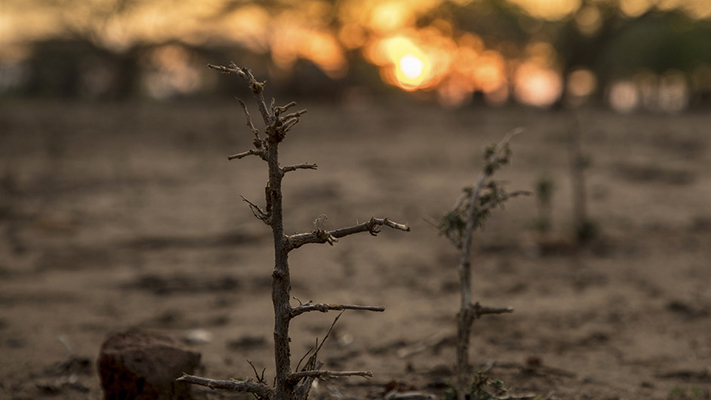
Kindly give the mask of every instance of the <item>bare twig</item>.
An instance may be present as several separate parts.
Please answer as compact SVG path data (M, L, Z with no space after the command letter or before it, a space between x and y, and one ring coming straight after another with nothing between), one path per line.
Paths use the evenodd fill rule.
M307 303L291 309L292 310L292 318L307 312L318 311L324 313L329 311L352 310L370 311L377 312L382 312L386 309L382 307L372 306L351 305L331 304L327 304L319 303L315 304L311 303Z
M317 345L313 353L305 365L302 371L310 370L314 370L316 369L318 354L323 345L330 335L334 328L337 322L345 311L341 311L334 319L320 344L319 344L317 338Z
M299 400L307 400L311 388L314 380L317 378L315 377L307 377L300 380L300 382L296 386L294 390L294 399ZM319 370L324 364L320 362L316 362L311 370Z
M393 229L409 232L410 230L409 226L391 221L387 218L380 219L373 217L367 222L352 226L331 231L317 230L307 233L296 234L287 236L289 251L310 243L327 243L332 244L336 239L350 235L364 232L368 232L375 237L381 230L381 226L387 226Z
M384 400L435 400L438 398L434 394L428 393L421 391L414 391L398 392L397 389L389 392L384 396Z
M292 101L288 103L283 106L276 106L275 108L274 104L275 100L273 99L272 105L275 115L280 115L284 112L288 110L290 108L297 105L296 101Z
M334 319L320 344L317 338L315 347L310 349L302 358L297 365L296 370L298 371L302 361L309 354L313 352L300 372L307 371L318 371L324 365L317 360L319 351L332 332L337 322L345 311L341 311ZM316 376L309 376L301 379L294 389L295 399L302 400L306 400L312 384L313 380L317 378Z
M477 302L470 306L475 316L475 318L479 318L483 315L502 314L507 313L512 313L514 312L513 308L509 307L489 307L481 306L479 302Z
M538 395L534 394L529 394L519 395L509 394L501 396L494 395L494 394L490 392L485 390L488 395L493 399L500 400L525 400L536 399Z
M296 368L297 372L300 368L302 362L313 352L316 347L317 349L319 345L318 342L318 337L316 340L316 346L314 347L309 348L309 349L302 357L297 364ZM306 366L305 369L308 369Z
M251 210L256 218L264 222L265 224L270 225L270 215L259 207L259 206L250 201L242 196L241 196L243 200L244 201L249 204Z
M282 174L286 174L285 173L294 171L298 169L309 169L314 170L318 169L316 164L306 163L301 163L303 164L299 164L287 166L281 168Z
M258 373L256 368L252 362L248 360L247 361L252 368L254 372L258 382L266 385L266 381L264 380L264 376L266 369L266 367L262 369L261 375Z
M261 138L258 131L255 127L253 123L247 107L245 104L240 98L236 98L242 108L244 112L246 117L247 125L253 133L255 141L255 147L260 148L262 147Z
M306 371L302 371L293 373L290 376L291 380L296 381L305 378L318 378L322 379L326 378L345 377L352 376L371 377L373 376L372 372L368 371L338 371L316 370L310 370Z
M257 149L250 149L250 150L232 155L228 156L228 160L240 159L251 155L256 155L263 159L265 158L265 153L263 150Z
M239 75L244 79L247 80L247 78L242 68L237 67L236 65L232 64L228 67L210 64L208 64L208 68L214 69L227 74L231 73L235 73Z
M272 125L274 117L267 107L263 94L264 87L267 82L260 82L255 79L250 69L239 67L232 62L229 67L208 64L208 67L219 71L223 73L235 73L248 83L249 87L252 92L264 121L267 126Z
M273 395L272 389L268 386L262 383L254 381L250 379L242 381L234 380L217 380L185 374L177 379L176 381L205 386L211 389L220 389L233 391L253 393L261 399L271 399Z

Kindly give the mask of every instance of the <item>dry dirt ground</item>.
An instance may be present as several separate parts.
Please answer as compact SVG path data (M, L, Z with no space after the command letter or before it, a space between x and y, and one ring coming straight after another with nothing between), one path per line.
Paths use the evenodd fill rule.
M425 103L401 101L366 105L305 104L309 111L282 146L282 164L316 162L320 169L287 174L284 190L287 233L309 231L320 214L329 217L325 227L333 229L378 216L411 225L412 233L385 230L378 236L349 236L335 244L304 247L290 254L294 296L302 301L383 305L385 313L346 312L321 354L328 369L371 370L375 377L323 382L312 393L321 398L382 398L388 381L442 397L454 363L455 315L458 309L457 252L423 218L441 215L479 174L483 149L519 125L528 130L513 141L513 162L497 175L512 189L531 189L543 176L554 180L552 252L540 254L530 227L537 214L536 198L516 198L495 214L475 239L473 296L487 306L513 306L515 314L482 318L474 326L470 358L517 393L535 393L546 399L708 399L711 386L711 179L709 115L659 116L651 115L623 116L587 109L576 116L582 128L584 152L589 156L587 183L589 213L601 230L601 237L580 253L565 244L572 221L567 146L571 114L520 109L469 108L450 112ZM248 149L252 140L236 103L63 104L5 101L0 108L0 399L100 399L102 395L95 364L101 342L112 332L134 328L166 332L185 339L203 356L202 375L219 379L252 377L249 360L272 380L270 272L273 263L269 229L253 217L240 195L261 204L266 180L265 164L256 157L227 162L227 155ZM327 331L335 313L302 316L291 324L294 363ZM247 397L195 388L196 398L207 399Z

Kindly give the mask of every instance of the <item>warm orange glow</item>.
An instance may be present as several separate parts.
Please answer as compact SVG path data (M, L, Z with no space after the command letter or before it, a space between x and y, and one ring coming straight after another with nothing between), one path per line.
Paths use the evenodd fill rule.
M506 84L507 79L505 73L506 64L502 54L492 50L486 50L480 57L477 62L473 67L473 81L478 89L486 93L490 93L499 90L500 87Z
M448 79L437 87L437 98L439 103L447 107L456 107L467 102L470 98L472 91L467 89L466 84L462 86L462 82L457 79Z
M377 65L383 66L395 63L407 54L422 54L422 52L418 46L409 38L404 36L395 36L374 42L365 52L366 57L371 61Z
M4 46L7 43L15 43L34 40L55 34L61 28L51 12L43 10L25 10L23 9L13 10L9 7L2 5L3 10L0 14L0 46Z
M620 8L624 14L630 17L637 17L641 15L647 11L653 4L648 0L620 0Z
M499 106L504 105L510 96L509 89L508 85L502 85L496 90L485 94L485 99L488 104L495 106Z
M527 60L537 64L542 67L549 67L554 64L557 53L554 46L547 42L540 41L536 42L533 42L526 46L525 53Z
M588 96L595 91L597 84L597 80L592 71L585 69L579 69L570 73L568 77L568 83L567 90L569 94L575 97L583 97Z
M367 35L365 29L360 25L356 23L347 23L339 30L338 37L339 41L347 48L352 49L362 48L367 42Z
M397 68L396 77L402 84L415 87L422 83L424 78L425 66L425 61L422 59L412 54L407 54L400 59L397 63Z
M375 32L379 34L386 34L412 25L415 21L415 17L412 13L412 10L405 3L389 2L385 2L376 6L371 13L370 25Z
M328 75L334 78L343 76L347 69L347 65L343 50L335 36L331 31L325 28L314 28L312 24L308 24L308 16L295 12L287 11L279 15L272 28L273 30L270 37L270 46L273 60L278 67L284 70L289 70L297 59L302 58L312 61Z
M464 5L475 0L313 0L277 2L269 6L254 2L237 2L226 0L155 0L133 3L117 11L117 0L95 0L63 3L25 0L9 0L3 7L0 17L0 63L19 63L29 53L20 51L21 45L30 41L65 37L70 32L81 32L98 46L117 52L127 51L138 44L181 42L200 46L212 41L219 43L236 43L252 52L270 55L277 70L288 72L298 60L308 60L332 78L343 77L348 67L347 52L360 50L367 60L377 65L385 82L408 91L429 91L443 104L454 107L470 100L474 92L482 92L489 103L503 103L513 94L524 103L545 106L559 97L562 89L556 50L551 44L538 41L521 50L518 44L503 42L490 44L475 34L459 31L442 6L446 1ZM628 17L636 17L652 8L664 11L680 9L693 18L711 18L711 0L507 0L535 18L551 20L572 19L580 32L590 35L598 32L602 23L601 6L606 1L619 2L621 12ZM666 75L645 80L637 76L632 81L639 105L644 108L651 101L659 108L673 109L686 106L684 102L691 90L696 90L701 75L695 74L690 82ZM594 75L582 69L569 75L566 100L575 97L580 99L597 89ZM178 92L188 87L174 76L189 75L160 67L162 79L171 74L172 85ZM631 92L622 85L615 89L618 97Z
M559 74L555 71L547 68L542 67L537 63L529 61L520 65L517 69L515 75L515 94L517 99L524 103L540 107L546 107L552 105L559 97L562 91L562 81Z
M269 31L271 23L271 17L267 11L261 7L256 5L248 5L238 9L233 12L226 15L220 20L220 27L226 36L252 51L259 53L263 53L269 50Z
M711 2L707 0L691 0L686 2L683 6L683 8L692 18L701 19L711 18Z
M430 62L423 50L408 37L400 36L390 38L378 41L370 47L370 51L366 52L366 56L377 65L383 67L382 72L386 82L400 87L408 91L417 90L425 81L428 77L431 69Z
M436 26L425 27L418 30L409 30L403 35L373 41L364 51L366 58L375 64L381 66L381 74L386 82L408 91L421 90L436 90L438 100L445 106L457 106L469 100L473 91L481 91L488 95L492 94L492 103L500 103L508 97L506 70L507 62L501 53L493 50L486 50L482 40L478 36L468 33L454 40L451 25L436 20Z
M575 21L579 31L586 35L593 35L598 31L602 24L602 18L599 9L593 5L582 7L575 15Z
M300 56L313 62L317 65L328 75L333 78L338 78L343 76L347 68L346 60L341 48L334 36L329 32L310 31L306 33L300 46Z
M581 0L508 0L512 3L515 3L521 7L532 16L550 20L558 20L576 11L581 6Z
M201 83L200 75L191 61L190 56L183 48L176 46L169 45L157 49L152 52L149 58L151 69L145 78L145 83L149 96L156 98L167 98L177 94L182 94L194 92L200 87Z

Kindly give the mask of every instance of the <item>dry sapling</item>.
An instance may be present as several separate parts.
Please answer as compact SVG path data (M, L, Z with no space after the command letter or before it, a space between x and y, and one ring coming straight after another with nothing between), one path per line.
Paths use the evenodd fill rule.
M457 331L456 392L459 400L464 400L469 393L472 373L469 358L469 346L472 327L474 321L484 315L510 313L514 310L508 307L484 307L478 302L472 303L471 276L471 257L473 234L476 229L482 227L486 219L494 208L502 206L504 202L513 197L530 193L524 191L506 192L500 183L492 179L494 172L509 162L511 152L508 141L520 130L516 130L506 136L500 143L487 147L484 158L485 164L482 172L474 187L465 188L462 195L454 205L452 209L439 220L437 225L440 233L448 238L460 252L459 274L460 282L461 307L457 317Z
M321 365L317 360L318 351L326 338L313 351L303 367L292 370L289 331L290 321L299 315L310 312L327 312L333 310L349 310L384 311L383 307L317 303L310 302L291 306L291 284L288 257L290 252L306 244L325 243L334 244L340 238L365 231L376 236L383 226L398 230L409 231L409 227L383 218L372 218L368 221L354 226L328 231L316 223L312 232L289 235L284 234L282 206L282 180L287 173L299 170L312 170L318 167L314 164L305 163L281 167L278 157L278 146L306 111L286 112L297 104L293 102L277 107L273 98L268 106L263 94L265 83L257 81L250 70L232 64L228 67L209 65L209 67L228 74L235 74L246 82L256 102L265 126L263 135L256 129L245 104L238 100L246 115L248 126L254 136L252 149L230 156L230 160L253 156L257 156L268 164L269 180L265 190L265 208L245 199L255 217L270 227L273 233L275 260L272 276L272 299L274 311L274 351L276 370L275 383L273 387L267 384L262 375L257 374L257 379L237 380L217 380L189 375L182 376L179 380L212 388L253 393L258 399L271 400L305 400L314 379L330 377L355 376L372 376L369 371L328 371L320 369Z

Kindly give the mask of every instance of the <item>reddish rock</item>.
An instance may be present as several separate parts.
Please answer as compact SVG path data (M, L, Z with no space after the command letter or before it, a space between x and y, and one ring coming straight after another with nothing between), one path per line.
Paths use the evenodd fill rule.
M176 340L168 336L155 333L138 331L114 333L102 344L98 362L99 373L106 400L191 400L190 384L174 381L184 373L193 374L200 361L200 354L189 350Z

